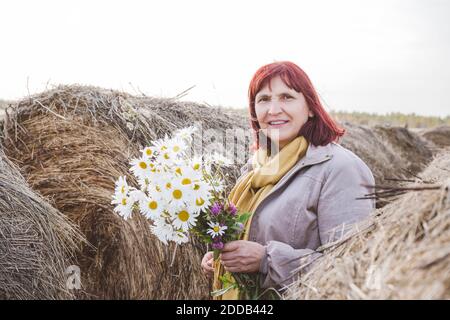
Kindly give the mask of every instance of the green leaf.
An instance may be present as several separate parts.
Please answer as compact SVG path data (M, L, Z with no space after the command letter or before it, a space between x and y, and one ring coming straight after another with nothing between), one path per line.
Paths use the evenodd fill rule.
M234 283L233 285L228 286L228 287L211 292L211 295L214 297L222 295L229 291L229 290L234 289L237 287Z
M216 249L214 249L213 252L213 256L214 260L217 260L218 259L220 254L220 250Z
M239 215L237 221L241 223L245 224L252 214L248 212L247 213L243 213Z

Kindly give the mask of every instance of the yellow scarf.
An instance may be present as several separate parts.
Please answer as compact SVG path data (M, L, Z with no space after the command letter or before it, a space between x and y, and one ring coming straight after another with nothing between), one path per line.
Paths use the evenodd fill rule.
M228 198L238 208L240 212L249 212L254 213L256 208L269 193L275 185L306 153L308 146L308 142L304 137L300 136L293 140L284 147L274 157L268 157L265 149L259 148L253 156L252 161L253 170L247 173L233 188ZM214 274L213 291L222 289L222 285L220 278L224 273L223 267L218 260L214 265ZM215 297L216 300L234 300L239 299L239 293L237 289L231 289L221 296ZM247 221L241 240L248 240L252 216Z

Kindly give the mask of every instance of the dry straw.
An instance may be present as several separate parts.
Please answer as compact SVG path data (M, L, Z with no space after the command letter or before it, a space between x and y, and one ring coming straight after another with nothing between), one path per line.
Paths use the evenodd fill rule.
M287 289L284 298L291 299L450 299L450 172L450 151L447 150L437 156L421 176L441 187L436 190L425 190L418 192L410 192L400 196L382 209L378 209L369 220L356 226L353 232L343 236L341 240L318 249L326 254L299 272L300 278Z
M68 219L46 202L43 198L32 191L17 169L6 157L0 147L0 299L71 299L73 296L66 285L66 269L73 264L74 252L82 241L82 237L68 220Z
M351 150L365 161L365 162L371 169L377 183L383 183L386 178L409 178L423 170L427 164L431 161L433 155L426 141L418 135L405 128L399 127L387 127L377 126L371 127L346 123L345 124L346 133L341 141L342 145Z
M207 299L209 292L209 282L200 270L200 262L206 248L194 241L177 249L174 257L175 246L163 246L150 232L148 221L138 214L126 222L112 211L113 207L110 203L115 181L119 175L128 174L128 181L133 181L128 169L131 158L139 154L139 149L150 141L179 128L201 122L204 130L212 128L217 129L219 133L231 128L248 126L245 120L225 113L218 109L192 103L146 97L137 97L124 93L92 87L76 86L61 86L18 102L17 107L9 110L4 125L4 146L8 157L16 163L33 188L52 200L53 205L77 224L93 247L85 246L77 261L81 268L83 291L77 297L84 298L128 299ZM238 166L228 170L230 185L239 173Z
M422 136L428 140L432 141L436 147L441 148L449 147L450 145L450 126L446 125L445 125L437 127L428 129L424 129L419 132Z

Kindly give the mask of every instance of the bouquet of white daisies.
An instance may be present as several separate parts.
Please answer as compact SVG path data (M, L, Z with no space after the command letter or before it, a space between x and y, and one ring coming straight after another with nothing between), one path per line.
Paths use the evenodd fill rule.
M250 214L238 214L236 207L228 201L224 192L224 176L220 168L231 164L230 160L217 153L210 155L189 157L188 154L192 146L192 136L197 128L189 127L177 131L170 137L151 142L150 146L144 148L140 157L131 161L131 170L140 187L133 187L128 184L125 176L119 177L115 185L115 191L112 202L115 206L114 210L125 219L129 218L135 210L152 221L151 231L165 244L171 241L181 244L188 242L190 234L196 234L204 242L211 245L214 250L216 259L225 242L238 239Z

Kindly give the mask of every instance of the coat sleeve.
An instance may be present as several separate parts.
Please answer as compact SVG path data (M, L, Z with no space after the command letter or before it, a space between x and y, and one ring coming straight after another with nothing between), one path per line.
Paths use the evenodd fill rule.
M375 208L375 200L356 200L372 191L361 184L371 185L375 184L372 173L362 160L349 158L345 161L336 161L330 169L323 181L316 209L317 221L320 240L322 245L339 239L348 230L351 225L368 217ZM268 241L265 246L266 252L260 264L260 283L262 288L277 287L282 287L290 284L299 276L309 271L323 254L307 248L294 248L285 243L277 241Z

